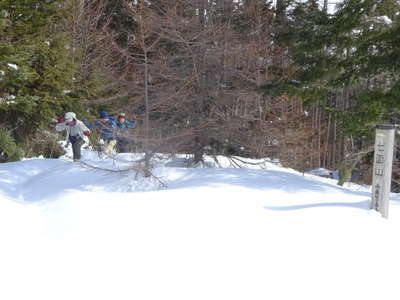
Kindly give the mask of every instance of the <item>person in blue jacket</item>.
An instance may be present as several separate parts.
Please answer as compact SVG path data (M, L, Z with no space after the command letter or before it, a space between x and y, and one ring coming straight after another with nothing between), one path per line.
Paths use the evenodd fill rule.
M95 129L99 136L98 147L99 145L99 151L103 154L107 155L111 155L115 152L116 138L116 128L117 128L115 120L109 116L107 112L101 111L99 117L91 127Z
M109 117L108 113L104 111L102 111L101 113L100 111L99 119L95 121L94 127L95 127L97 132L99 135L100 139L101 139L105 142L110 142L110 141L115 139L115 135L116 123L114 119Z
M131 139L129 137L129 129L134 128L135 128L136 124L136 122L131 122L126 119L125 113L120 113L118 116L116 124L117 130L117 152L122 153L130 152L129 151L129 147Z

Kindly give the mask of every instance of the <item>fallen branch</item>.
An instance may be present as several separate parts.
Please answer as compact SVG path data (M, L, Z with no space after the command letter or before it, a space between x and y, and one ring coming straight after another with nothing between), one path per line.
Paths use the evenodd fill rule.
M159 177L155 176L150 170L145 170L143 164L141 164L137 166L133 166L129 168L117 170L98 167L87 163L82 161L77 162L82 166L88 169L100 171L110 173L126 173L134 171L136 171L135 179L138 179L138 175L141 174L148 174L151 176L146 176L155 179L162 187L166 188L168 187L166 183L162 181ZM76 163L70 161L64 160L65 162L74 163ZM140 161L141 163L145 160L141 159ZM67 157L72 159L72 158L67 156Z
M233 162L240 167L242 167L236 162L234 161L236 160L244 164L252 165L256 166L260 166L266 163L267 162L272 163L272 161L268 159L266 159L261 162L253 163L255 162L248 162L243 160L239 158L234 156L230 156L229 159Z

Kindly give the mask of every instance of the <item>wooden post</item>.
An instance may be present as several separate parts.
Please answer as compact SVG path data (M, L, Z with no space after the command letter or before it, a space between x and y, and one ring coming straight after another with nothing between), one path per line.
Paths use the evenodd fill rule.
M392 170L394 147L395 126L391 124L376 125L376 134L374 154L373 180L372 187L372 192L370 205L370 209L374 209L382 214L383 218L388 218L389 198L391 183Z

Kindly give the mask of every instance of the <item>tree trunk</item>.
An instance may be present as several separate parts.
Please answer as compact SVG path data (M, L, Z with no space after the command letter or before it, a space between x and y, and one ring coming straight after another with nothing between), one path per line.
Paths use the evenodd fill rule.
M144 46L144 49L145 72L144 76L145 82L144 87L145 85L145 108L146 106L145 113L145 138L144 142L145 154L145 165L144 176L148 178L151 174L150 173L150 159L151 155L150 154L148 142L149 142L149 106L148 85L148 80L149 76L148 71L148 61L147 50Z
M328 9L328 0L324 0L323 7L323 11L326 13Z
M287 1L285 0L277 0L276 3L276 18L278 23L279 23L282 27L286 19L286 11Z

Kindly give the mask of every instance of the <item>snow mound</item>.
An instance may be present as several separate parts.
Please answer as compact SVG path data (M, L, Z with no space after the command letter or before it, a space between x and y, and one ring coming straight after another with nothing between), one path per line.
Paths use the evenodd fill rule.
M277 162L272 162L267 159L252 159L235 157L231 158L221 156L213 157L205 157L204 162L189 169L191 157L187 155L174 155L158 154L154 156L153 162L152 176L148 178L143 177L140 170L144 155L137 153L116 154L111 157L100 157L97 152L89 150L83 150L83 158L81 162L73 162L69 148L67 154L59 159L32 159L6 164L6 168L0 171L0 191L4 196L25 203L32 203L53 200L78 191L98 193L105 192L113 193L118 192L124 193L131 192L183 189L208 188L217 188L228 186L264 191L275 190L283 193L320 192L332 192L344 194L342 200L347 201L346 195L353 196L355 192L348 189L336 186L336 180L325 180L302 174L294 170L282 168ZM357 194L367 199L369 191L357 185Z
M0 299L15 300L35 299L48 300L92 299L145 300L172 299L176 300L199 299L219 300L310 299L373 299L398 300L396 273L400 267L400 243L397 237L400 223L400 196L392 195L388 221L368 209L370 188L355 185L337 186L335 180L297 172L266 160L235 159L206 157L204 164L189 168L190 157L186 155L171 156L163 154L156 154L152 178L143 178L134 170L143 158L142 154L119 154L109 158L102 158L90 150L84 150L82 163L71 162L70 153L59 159L30 159L19 162L0 164L0 277L2 284ZM373 277L375 284L365 286Z

